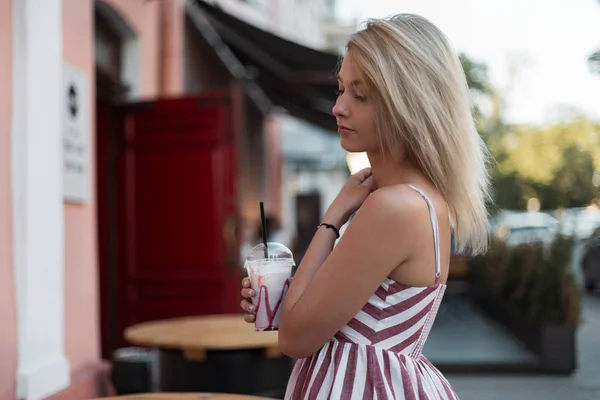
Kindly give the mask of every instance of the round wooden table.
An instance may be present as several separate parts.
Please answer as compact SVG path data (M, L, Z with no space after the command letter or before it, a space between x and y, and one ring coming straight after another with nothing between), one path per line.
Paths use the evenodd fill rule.
M267 356L272 357L281 355L278 345L278 332L274 331L266 332L256 332L254 324L245 322L242 314L232 315L208 315L162 320L140 323L127 328L124 332L125 338L130 342L137 345L167 349L178 349L183 350L186 358L196 360L203 360L209 350L265 349Z
M145 394L127 395L121 396L107 397L95 399L96 400L275 400L271 398L252 396L218 393L149 393Z
M124 335L128 342L137 345L158 348L158 387L161 392L199 392L230 393L278 397L282 396L294 362L280 352L278 344L278 331L257 332L253 324L245 322L241 313L232 315L207 315L154 321L137 324L126 329Z

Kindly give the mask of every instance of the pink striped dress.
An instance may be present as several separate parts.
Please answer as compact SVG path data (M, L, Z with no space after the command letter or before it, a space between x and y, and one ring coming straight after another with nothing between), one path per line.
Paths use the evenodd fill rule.
M435 285L425 287L409 287L387 278L352 320L346 325L315 354L310 357L297 360L288 383L285 400L302 400L341 399L345 400L368 399L445 399L453 400L458 398L447 380L421 353L435 318L445 290L445 285L439 282L440 273L439 234L436 212L429 198L420 190L411 186L428 203L433 230L436 265Z

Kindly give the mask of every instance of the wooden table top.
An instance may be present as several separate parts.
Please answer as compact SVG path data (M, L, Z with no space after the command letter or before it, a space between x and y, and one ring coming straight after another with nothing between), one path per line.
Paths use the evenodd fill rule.
M281 355L278 351L278 331L262 332L257 332L253 323L245 322L242 313L232 315L206 315L145 322L128 327L124 332L125 339L136 345L184 350L190 358L202 359L207 350L230 350L264 348L273 356Z
M218 393L148 393L146 394L140 394L109 397L99 398L94 400L274 400L266 397L263 397Z

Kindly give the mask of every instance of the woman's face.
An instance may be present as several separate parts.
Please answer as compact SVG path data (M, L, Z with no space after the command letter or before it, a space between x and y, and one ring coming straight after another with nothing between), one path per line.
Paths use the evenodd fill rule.
M338 76L338 96L333 111L337 121L338 131L342 148L349 152L373 152L379 150L379 142L375 126L375 109L373 99L366 86L359 76L352 53L348 52L344 58Z

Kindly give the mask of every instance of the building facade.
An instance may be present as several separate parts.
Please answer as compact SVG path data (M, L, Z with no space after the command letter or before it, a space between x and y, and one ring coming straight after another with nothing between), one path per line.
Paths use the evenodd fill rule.
M106 129L105 104L125 104L190 96L231 85L231 78L205 39L199 39L184 0L0 0L0 88L0 133L0 316L4 324L0 334L0 399L65 399L88 398L103 394L109 364L104 346L104 300L101 285L106 249L102 236L107 215L102 212L108 194L99 185L103 180L103 157L111 155L98 150L104 145L98 133ZM240 168L248 171L240 176L240 218L257 220L257 199L266 198L276 214L282 212L281 180L280 121L270 113L260 113L258 105L247 109L242 131L246 147L256 150L240 157ZM223 0L212 3L243 21L314 48L327 47L319 20L321 1L271 0Z

